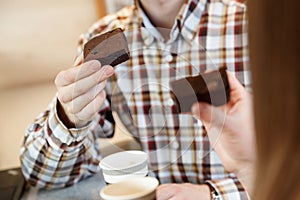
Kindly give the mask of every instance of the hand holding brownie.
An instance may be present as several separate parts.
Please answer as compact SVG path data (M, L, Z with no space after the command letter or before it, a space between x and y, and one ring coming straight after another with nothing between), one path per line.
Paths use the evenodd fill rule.
M55 81L58 91L58 96L59 102L57 108L59 117L68 128L72 128L76 127L79 128L87 124L96 115L106 98L105 91L104 91L106 79L110 77L114 73L112 66L115 66L129 59L129 51L126 38L121 28L118 28L96 36L84 45L84 63L76 68L69 69L58 74Z
M94 116L99 110L103 103L106 98L106 95L104 90L105 86L106 80L109 77L113 74L113 68L107 65L102 67L101 66L100 62L94 60L84 63L77 67L62 71L56 76L55 82L58 92L58 97L59 101L57 106L58 112L59 117L68 128L77 127L81 127L87 124Z
M253 119L252 108L252 97L238 81L238 80L227 72L230 89L230 101L224 106L218 108L202 102L195 103L192 108L192 113L203 122L207 130L210 141L214 149L220 158L226 170L230 172L234 172L245 186L248 185L248 179L243 175L245 174L250 177L253 172L253 166L255 159L255 136ZM247 179L247 182L244 182L245 178Z

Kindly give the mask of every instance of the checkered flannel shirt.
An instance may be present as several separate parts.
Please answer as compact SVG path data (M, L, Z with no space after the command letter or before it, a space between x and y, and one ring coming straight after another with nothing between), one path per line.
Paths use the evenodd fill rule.
M148 152L150 174L157 177L161 183L181 183L188 182L198 184L208 183L215 189L222 199L247 199L247 193L234 175L225 171L220 160L210 144L202 123L189 114L178 114L171 96L170 81L225 66L246 87L250 86L246 9L245 4L232 0L190 0L185 2L176 19L168 40L164 41L158 32L147 18L136 1L132 6L127 7L112 15L108 15L94 24L86 33L81 35L79 43L78 55L75 65L81 65L83 45L96 35L118 27L123 29L128 41L131 57L128 61L115 67L115 75L108 80L106 90L108 99L104 104L95 119L85 127L78 129L67 129L57 115L56 106L57 98L49 105L49 109L36 118L34 123L30 125L25 134L25 139L20 154L24 175L32 185L49 188L69 186L86 177L99 171L99 163L101 159L97 137L112 137L114 127L113 123L107 119L107 114L112 110L117 112L122 122L142 146L143 151Z

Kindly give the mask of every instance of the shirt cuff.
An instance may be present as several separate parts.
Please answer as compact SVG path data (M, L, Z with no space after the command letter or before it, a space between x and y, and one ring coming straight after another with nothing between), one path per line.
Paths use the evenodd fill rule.
M205 182L210 185L215 190L218 195L220 200L229 200L233 199L238 200L250 200L248 193L245 190L242 185L238 180L237 178L225 178L227 179L211 180Z
M57 98L54 102L49 115L48 122L48 126L49 130L52 134L57 139L62 143L68 145L72 144L74 142L79 142L83 140L89 133L90 131L89 129L93 122L88 123L86 126L79 128L67 128L59 118L58 116L57 109L57 100L58 102Z

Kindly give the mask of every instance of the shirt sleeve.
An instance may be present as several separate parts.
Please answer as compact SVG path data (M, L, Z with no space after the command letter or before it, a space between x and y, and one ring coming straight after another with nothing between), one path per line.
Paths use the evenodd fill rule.
M98 165L101 158L99 149L99 145L96 140L101 137L112 137L114 132L114 124L110 117L111 110L109 100L106 100L96 116L87 126L80 128L74 128L68 129L61 121L58 116L56 104L58 100L56 96L45 112L41 113L31 125L30 124L25 133L25 138L20 150L20 157L23 174L30 184L42 188L57 188L69 186L90 175L96 173L99 169ZM74 64L75 67L83 63L83 47L86 42L90 40L93 35L102 31L108 26L110 22L117 17L113 15L102 19L97 22L85 33L80 35L77 48L77 55Z
M230 174L233 177L229 178L228 178L213 180L206 181L206 183L210 185L216 192L219 198L219 200L250 200L250 198L248 194L242 185L239 181L234 175Z
M56 188L69 186L90 175L96 173L99 169L99 161L101 157L98 144L95 140L100 137L112 137L113 133L113 124L109 121L105 119L105 113L110 109L108 101L105 102L98 114L87 126L77 129L73 128L69 129L62 123L58 117L56 107L57 98L54 99L47 110L39 115L34 122L27 129L25 133L25 139L20 151L20 157L23 173L25 177L32 186L36 186L42 188Z

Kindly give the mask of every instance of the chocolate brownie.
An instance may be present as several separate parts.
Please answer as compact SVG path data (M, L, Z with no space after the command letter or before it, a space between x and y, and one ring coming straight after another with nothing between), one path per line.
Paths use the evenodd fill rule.
M197 76L192 76L176 80L170 83L172 89L173 95L173 99L176 105L179 112L190 112L193 103L201 101L206 102L215 106L225 105L230 99L230 89L226 72L226 68L219 68L221 69L207 73L201 74Z
M128 60L130 56L128 45L126 38L122 30L123 29L118 28L111 31L104 33L93 38L84 45L84 62L86 62L92 60L99 60L102 66L107 65L115 66L119 64Z

